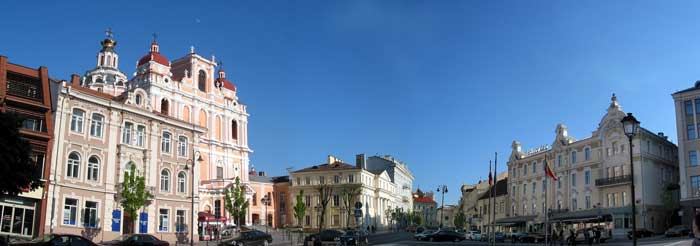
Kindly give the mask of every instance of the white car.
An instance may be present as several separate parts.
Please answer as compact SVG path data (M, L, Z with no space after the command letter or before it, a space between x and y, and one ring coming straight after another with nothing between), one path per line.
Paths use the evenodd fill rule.
M468 231L465 235L468 240L479 241L481 240L481 232L477 230L470 230L472 231Z

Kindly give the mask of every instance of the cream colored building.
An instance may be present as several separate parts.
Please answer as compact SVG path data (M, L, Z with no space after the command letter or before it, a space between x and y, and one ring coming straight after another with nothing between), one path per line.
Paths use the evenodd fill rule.
M247 188L246 198L251 199L255 192L249 185L248 175L249 156L252 151L248 146L246 106L239 102L234 84L228 80L222 68L215 74L216 60L203 58L191 48L188 54L171 62L160 53L160 46L155 41L151 43L149 52L136 62L136 71L130 80L118 69L119 58L115 49L116 41L109 36L101 42L102 48L97 55L96 68L88 71L81 80L75 74L70 82L59 88L57 103L54 157L51 166L52 174L49 199L54 201L50 208L54 218L47 221L46 226L53 231L79 234L83 231L89 231L91 237L101 240L110 240L121 233L134 232L152 233L169 241L189 239L187 232L194 227L195 237L203 224L190 221L193 214L197 220L200 211L204 214L203 218L212 218L217 215L230 220L211 222L206 224L234 223L224 210L223 187L231 184L238 177ZM146 185L154 197L137 217L132 229L123 223L125 214L118 203L120 184L123 180L123 173L133 164L146 179ZM191 183L194 182L194 212L191 207ZM251 213L247 214L245 224L251 223ZM191 162L201 156L203 160L195 162L194 169ZM190 170L184 170L189 163Z
M566 127L560 124L556 127L555 138L551 146L547 145L530 151L522 151L520 142L513 141L512 152L508 161L509 177L509 195L511 202L509 223L523 223L522 230L538 231L543 228L545 205L545 189L547 189L547 207L553 209L550 220L562 224L578 226L589 226L588 222L602 222L615 237L624 237L631 227L630 221L631 212L629 142L623 131L621 120L625 115L614 94L606 113L590 136L577 140L570 136ZM662 232L666 229L665 220L670 211L664 205L660 196L667 186L678 182L677 147L664 136L642 128L633 140L634 176L637 204L637 227ZM559 179L552 183L544 174L543 163L545 158ZM644 127L644 119L640 119Z
M386 228L393 224L387 213L391 209L397 208L396 195L399 188L393 183L385 170L368 171L363 155L358 155L356 165L350 165L335 157L329 155L327 162L299 170L290 172L291 185L289 188L290 206L296 206L296 197L303 189L304 193L304 199L307 209L305 217L300 222L296 217L294 221L306 228L318 228L321 212L319 194L317 188L320 184L329 184L333 190L324 219L324 228L343 228L347 225L354 227L355 223L353 207L349 222L343 199L340 190L350 185L360 185L359 195L352 200L361 202L363 214L360 223L361 227L374 226L378 229Z

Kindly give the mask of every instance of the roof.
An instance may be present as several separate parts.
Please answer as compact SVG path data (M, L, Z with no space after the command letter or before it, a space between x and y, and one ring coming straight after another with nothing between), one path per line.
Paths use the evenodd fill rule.
M170 63L167 58L157 52L150 52L138 60L138 65L136 66L140 66L147 63L151 61L151 60L163 65L168 66L169 66Z
M314 165L314 166L295 171L293 173L310 172L320 171L339 170L340 170L360 169L360 168L346 163L340 162L335 162L332 164L326 164Z
M422 203L426 203L437 204L432 198L423 196L424 197L416 197L413 199L415 204L415 202Z
M486 192L480 196L478 200L490 198L491 194L494 190L495 187L496 191L496 197L509 194L508 193L508 188L507 177L506 179L502 179L497 181L495 186L493 186Z

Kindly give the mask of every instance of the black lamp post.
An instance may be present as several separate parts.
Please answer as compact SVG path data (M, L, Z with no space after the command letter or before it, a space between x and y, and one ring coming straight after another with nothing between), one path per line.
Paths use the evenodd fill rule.
M194 174L195 176L194 169L195 163L192 159L188 159L186 165L184 169L186 171L191 170L191 177L192 175L191 184L191 209L190 242L190 246L194 246L194 213L195 215L194 206L194 192L195 186L194 181L195 183ZM198 156L196 161L202 163L203 159L200 152L198 151L194 151L194 146L192 146L193 148L193 157ZM192 168L189 167L189 166L191 162Z
M633 245L636 246L637 245L636 226L636 206L634 174L633 155L632 141L634 137L638 132L640 122L631 114L633 113L628 113L621 121L623 125L624 132L627 136L629 140L630 169L631 175L631 189L632 211L632 235Z
M444 227L443 226L444 214L444 194L448 192L448 189L446 185L439 185L437 191L438 192L442 194L441 203L442 204L441 207L440 224L440 228Z
M261 197L261 202L264 206L265 220L266 226L265 224L266 234L268 231L268 225L270 224L268 220L267 207L268 206L269 206L271 200L269 196L267 195L265 195L262 199Z

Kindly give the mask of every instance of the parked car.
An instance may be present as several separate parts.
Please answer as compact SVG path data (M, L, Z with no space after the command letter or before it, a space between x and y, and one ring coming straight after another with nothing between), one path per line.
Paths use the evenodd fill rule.
M341 237L346 234L344 230L327 229L329 230L324 230L319 233L313 234L306 237L305 236L304 242L304 246L311 246L322 245L323 242L336 242L340 243Z
M462 241L466 239L464 235L455 231L445 230L441 230L434 233L428 235L427 234L425 239L432 242L433 241L448 241L457 242Z
M637 231L635 233L636 237L639 238L648 237L652 237L654 234L655 233L651 231L646 229L637 229ZM632 239L632 232L630 229L627 234L628 239Z
M341 244L346 245L368 245L368 232L365 230L346 230L344 235L341 236L340 240Z
M257 230L250 230L246 231L243 231L236 237L225 239L219 242L216 246L228 246L257 245L266 245L271 244L273 240L271 235L267 233Z
M665 232L665 236L668 237L685 236L689 234L690 232L689 228L687 226L683 225L677 225L670 228Z
M161 240L152 235L146 234L125 234L120 236L113 240L109 241L101 242L100 245L109 246L168 246L169 243Z
M36 238L30 241L22 242L14 242L9 245L16 246L51 246L55 245L68 246L98 246L88 239L78 235L66 234L48 234Z
M474 240L478 241L481 240L481 232L478 230L471 230L466 233L465 236L468 240Z
M421 232L414 235L414 238L419 241L427 240L427 236L432 234L437 232L433 230L425 230Z

